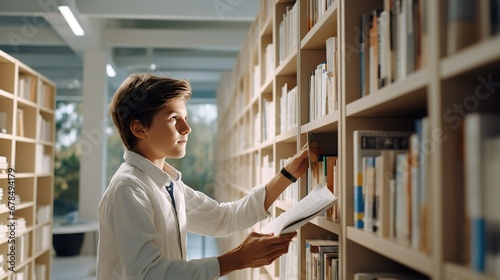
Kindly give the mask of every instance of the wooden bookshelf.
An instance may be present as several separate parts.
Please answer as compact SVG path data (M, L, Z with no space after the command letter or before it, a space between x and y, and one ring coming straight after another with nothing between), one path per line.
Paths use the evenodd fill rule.
M11 209L1 207L0 214L1 224L9 224L10 218L24 218L26 222L25 228L18 231L13 238L24 238L23 244L17 244L21 250L25 249L22 259L17 259L14 268L7 261L8 246L9 236L1 238L0 252L4 257L4 261L1 265L5 273L0 274L0 279L15 279L22 272L25 279L34 279L38 267L44 265L45 279L50 279L51 272L51 254L52 240L51 231L47 232L42 236L38 229L44 226L51 228L54 176L55 108L55 100L56 88L55 84L26 65L0 50L0 70L2 74L0 81L0 111L6 114L6 133L0 133L0 156L6 157L10 169L0 175L0 187L4 193L0 203L8 205L9 200L9 186L15 185L15 191L10 195L18 195L21 200L15 202ZM38 222L38 210L43 206L49 206L51 210ZM44 119L44 125L40 125L39 117ZM18 111L22 109L22 116ZM45 248L37 251L36 248ZM10 271L12 267L16 272Z
M361 96L361 65L359 37L362 33L361 16L375 9L383 9L386 1L336 0L326 9L313 26L308 27L307 0L279 0L273 1L261 0L261 8L232 72L223 75L218 89L219 129L223 136L218 139L217 173L229 175L227 184L219 184L221 200L234 200L248 193L252 187L266 182L262 177L264 160L270 160L275 175L280 169L280 160L294 155L307 141L307 133L313 133L332 151L338 155L337 168L340 190L339 202L340 222L326 217L317 217L298 231L298 255L299 279L305 279L305 240L309 238L328 238L340 241L340 279L353 279L356 272L407 272L419 274L430 279L500 279L471 269L466 227L463 158L463 134L461 126L468 113L499 112L500 100L498 83L500 78L500 34L485 36L484 30L477 30L482 36L480 40L448 55L448 1L419 0L423 8L419 12L427 29L422 29L421 45L417 52L422 54L423 60L415 63L415 69ZM354 209L354 175L353 134L355 130L416 131L415 120L428 119L429 127L426 174L427 178L423 187L427 190L427 219L421 232L428 243L416 249L406 242L356 228L353 217ZM335 73L338 108L311 121L309 113L311 72L327 58L326 41L330 37L337 37L338 64ZM293 5L298 7L297 51L289 53L280 63L278 53L280 49L280 24L287 9ZM296 118L297 126L289 131L282 131L280 120L282 89L285 83L289 91L296 86L298 93L294 109L297 114L289 117ZM275 69L272 78L262 79L255 96L249 90L254 78L254 66L263 64L265 46L273 42L275 49ZM264 141L255 123L265 123L262 102L264 98L273 100L276 113L276 132ZM279 274L280 263L278 259L272 266L232 273L230 279L283 279ZM278 200L269 210L273 217L290 208L293 203ZM229 237L223 248L231 249L240 244L248 231ZM305 176L299 179L299 199L307 195L307 181ZM257 231L265 221L252 228ZM0 98L7 96L0 91Z

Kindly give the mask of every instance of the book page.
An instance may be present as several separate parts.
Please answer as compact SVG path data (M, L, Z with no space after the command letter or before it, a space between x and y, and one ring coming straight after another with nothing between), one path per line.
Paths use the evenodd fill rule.
M337 197L324 185L319 183L310 193L296 204L261 229L261 233L270 233L272 232L276 235L292 232L304 225L316 216L319 215L325 210L333 205L337 201Z

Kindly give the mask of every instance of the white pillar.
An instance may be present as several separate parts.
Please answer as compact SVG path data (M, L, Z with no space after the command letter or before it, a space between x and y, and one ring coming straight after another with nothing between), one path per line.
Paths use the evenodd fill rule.
M108 85L107 87L106 64L106 53L102 50L90 50L83 53L83 79L82 88L83 102L82 106L83 116L83 123L80 141L81 152L79 198L79 210L80 218L87 221L97 221L97 207L105 188L106 136L105 128L106 122L106 100Z

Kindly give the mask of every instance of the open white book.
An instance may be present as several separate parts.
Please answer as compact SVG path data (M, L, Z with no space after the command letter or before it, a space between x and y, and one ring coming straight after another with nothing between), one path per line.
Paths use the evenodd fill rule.
M276 235L288 233L292 232L299 228L330 207L337 201L337 197L323 184L318 184L309 194L285 212L270 222L260 230L263 233L269 233L273 232Z

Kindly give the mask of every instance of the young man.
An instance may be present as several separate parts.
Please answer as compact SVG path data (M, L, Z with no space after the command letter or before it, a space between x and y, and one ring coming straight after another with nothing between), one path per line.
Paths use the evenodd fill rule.
M249 195L235 202L219 203L183 184L180 173L166 162L165 158L180 158L185 155L188 136L191 130L187 122L186 101L191 97L191 88L187 81L145 74L135 74L128 77L116 92L110 106L110 113L125 146L124 162L114 175L98 207L99 223L99 235L97 273L97 280L122 279L215 279L232 271L269 264L288 250L289 243L296 233L278 236L251 233L240 246L220 256L186 261L186 239L187 231L210 236L227 236L237 231L246 229L268 216L267 210L284 189L308 169L308 152L305 147L290 160L282 171L264 186L256 186Z

